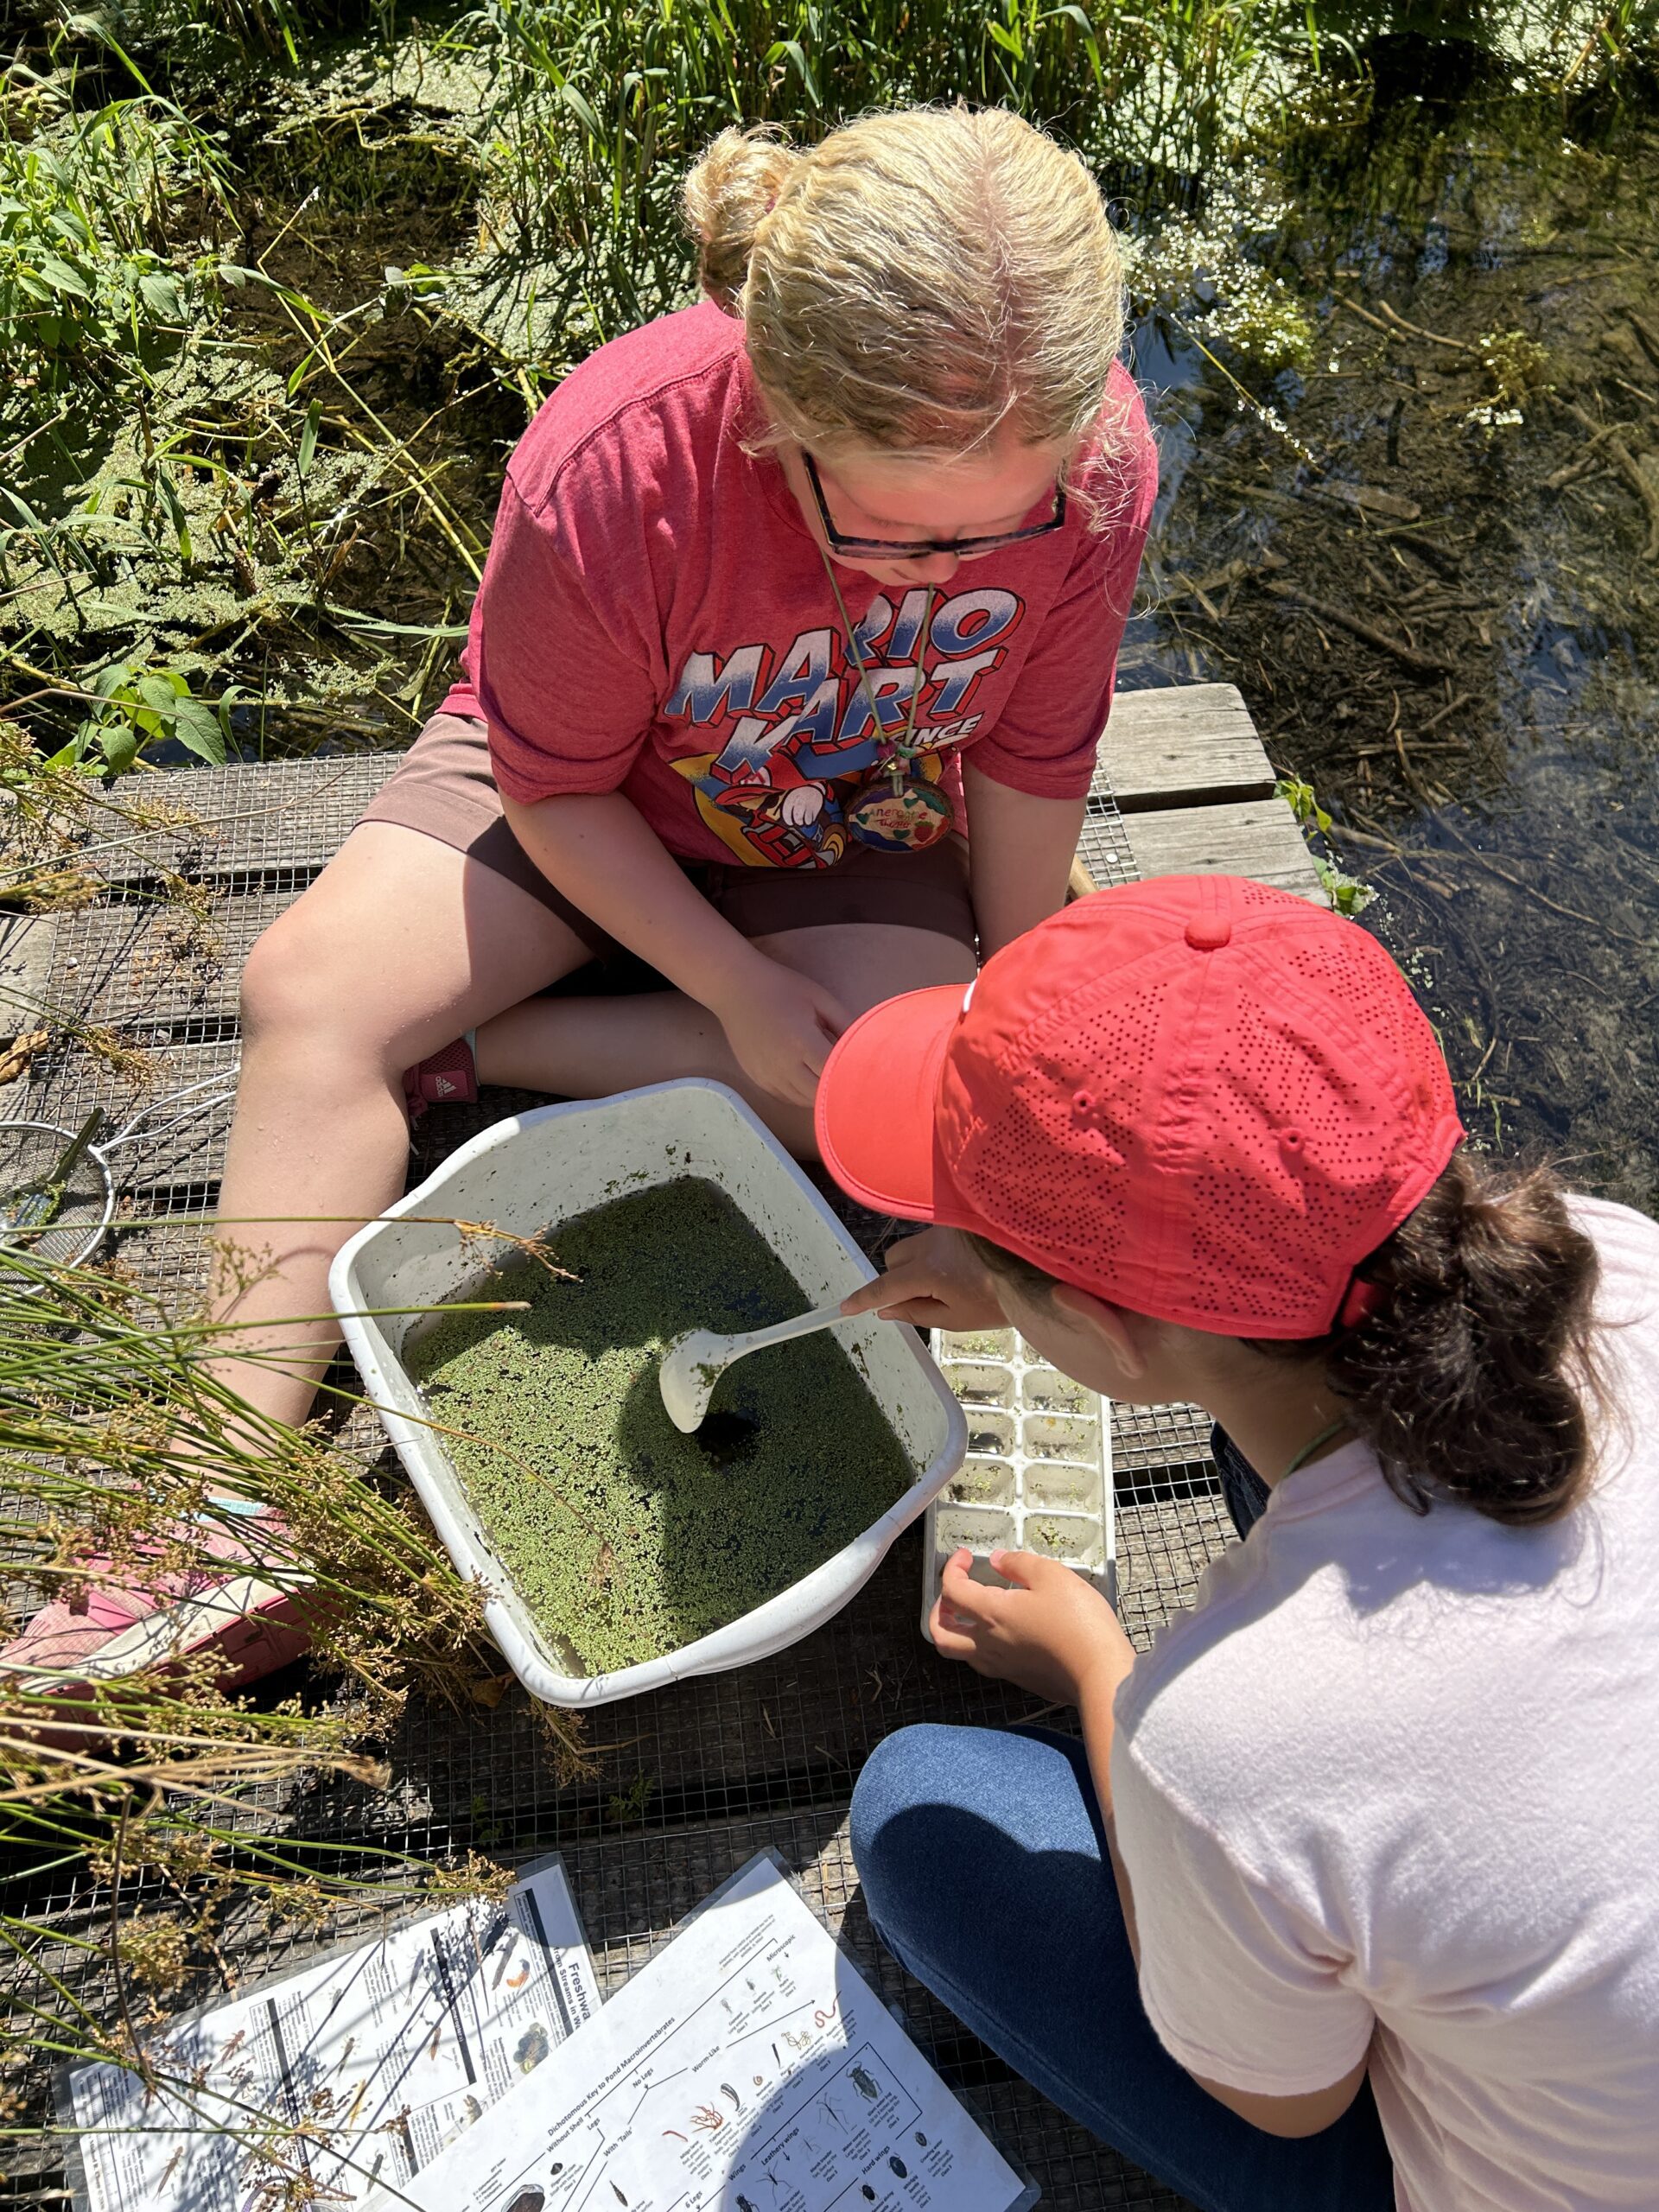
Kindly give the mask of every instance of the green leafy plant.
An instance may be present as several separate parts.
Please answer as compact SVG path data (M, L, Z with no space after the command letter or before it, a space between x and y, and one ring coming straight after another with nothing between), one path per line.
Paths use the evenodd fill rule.
M226 758L226 722L235 698L230 692L211 703L194 696L188 677L177 669L121 660L95 672L88 687L97 704L82 721L71 745L53 759L53 766L80 765L95 760L117 773L132 766L147 745L174 740L203 762L221 766Z
M1310 855L1330 906L1338 912L1351 918L1362 912L1378 896L1375 887L1344 871L1332 859L1310 847ZM1298 777L1281 777L1275 785L1275 796L1286 802L1306 837L1310 832L1327 840L1333 827L1332 817L1319 802L1313 786Z
M111 102L91 114L71 111L29 140L0 134L0 343L20 368L14 396L41 411L79 376L106 379L147 375L161 346L175 340L209 301L213 276L207 257L177 252L170 236L182 203L204 219L227 205L228 166L213 143L167 100L146 95Z

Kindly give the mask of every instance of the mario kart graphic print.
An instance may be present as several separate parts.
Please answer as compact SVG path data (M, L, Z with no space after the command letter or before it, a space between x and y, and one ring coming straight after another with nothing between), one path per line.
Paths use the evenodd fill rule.
M745 643L728 652L696 649L687 653L662 715L709 734L709 746L676 758L672 766L693 785L701 817L737 858L748 865L817 869L836 864L849 843L847 810L876 770L886 766L915 706L912 776L936 785L942 778L948 748L971 737L982 720L973 703L985 680L1003 661L1026 610L1019 595L1001 588L964 590L942 600L927 620L928 592L917 587L896 606L879 591L854 632L869 679L866 687L837 631L828 625L799 631L783 653L764 643Z

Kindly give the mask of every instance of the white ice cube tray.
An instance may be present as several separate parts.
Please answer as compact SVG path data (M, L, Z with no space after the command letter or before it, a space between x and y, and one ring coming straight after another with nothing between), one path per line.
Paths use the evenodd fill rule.
M957 1472L927 1507L925 1525L923 1627L925 1635L946 1561L964 1545L974 1554L973 1579L1005 1587L988 1563L994 1549L1028 1550L1062 1560L1116 1602L1115 1520L1109 1403L1048 1364L1012 1329L965 1332L932 1332L933 1356L965 1414L968 1453Z

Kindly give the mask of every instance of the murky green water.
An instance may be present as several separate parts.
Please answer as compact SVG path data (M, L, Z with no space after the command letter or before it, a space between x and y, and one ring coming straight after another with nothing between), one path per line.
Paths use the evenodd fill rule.
M1192 342L1202 320L1143 325L1137 359L1163 428L1164 481L1145 612L1133 626L1124 673L1129 682L1229 679L1244 690L1277 766L1312 780L1335 817L1335 853L1382 893L1366 919L1407 963L1441 1028L1472 1130L1500 1148L1553 1153L1574 1182L1656 1210L1659 1204L1659 134L1654 112L1628 112L1595 130L1497 94L1436 109L1412 99L1403 62L1397 103L1319 168L1294 176L1271 253L1316 320L1318 344L1306 372L1246 379L1283 428L1251 411ZM1386 634L1402 652L1355 636L1344 614Z

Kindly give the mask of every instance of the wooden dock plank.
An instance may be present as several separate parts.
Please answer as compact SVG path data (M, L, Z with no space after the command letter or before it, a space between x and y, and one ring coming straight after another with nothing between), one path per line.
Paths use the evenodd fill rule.
M0 915L0 1039L9 1041L41 1026L41 1009L48 995L54 945L54 925L50 916Z
M1289 809L1281 800L1270 798L1132 814L1125 823L1132 854L1141 876L1215 872L1243 875L1317 900L1324 897L1313 861Z
M1119 692L1099 747L1099 771L1123 814L1269 798L1275 778L1242 694L1230 683L1206 683Z

